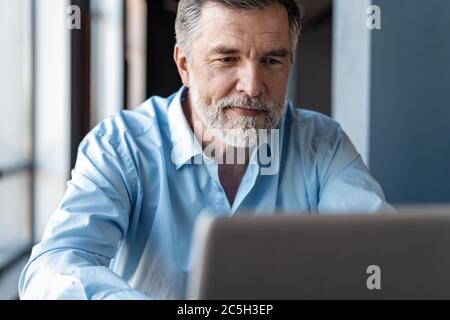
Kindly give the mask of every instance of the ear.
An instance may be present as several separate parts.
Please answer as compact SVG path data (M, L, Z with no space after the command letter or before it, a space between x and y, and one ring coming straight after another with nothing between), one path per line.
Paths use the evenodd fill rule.
M187 58L185 54L179 45L180 44L176 44L174 48L174 59L178 69L182 82L185 87L189 87L189 77L188 62Z

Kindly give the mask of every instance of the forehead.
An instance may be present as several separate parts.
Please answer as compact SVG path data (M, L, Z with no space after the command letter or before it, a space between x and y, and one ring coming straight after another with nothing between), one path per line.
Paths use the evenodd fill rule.
M272 46L289 45L289 24L287 10L282 6L278 4L262 9L248 11L227 8L219 4L210 2L205 4L202 10L200 22L201 28L200 40L209 47L221 44L234 45L232 46L258 45L263 47Z

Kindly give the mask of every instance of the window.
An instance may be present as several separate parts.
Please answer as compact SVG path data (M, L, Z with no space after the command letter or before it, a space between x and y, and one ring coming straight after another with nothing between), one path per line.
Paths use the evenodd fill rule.
M136 54L129 56L130 71L125 68L125 47L127 35L132 36L134 32L127 32L125 15L127 7L133 17L133 29L141 35L132 42L139 51L140 60L146 57L143 46L145 32L138 27L146 28L141 11L145 11L145 0L16 0L0 0L0 235L0 298L15 297L18 277L33 244L41 240L50 216L54 213L64 194L79 143L90 128L126 105L126 74L140 73L129 95L143 101L145 82L144 66L141 60L138 68L133 62ZM71 4L81 8L83 27L77 31L67 27L68 9Z
M33 146L32 64L32 8L31 0L0 0L0 41L2 48L0 52L0 168L0 270L16 254L22 250L24 246L28 247L32 240L32 210Z
M92 128L99 122L105 118L111 116L124 107L124 62L125 62L123 45L124 39L124 2L121 0L91 0L90 3L92 20L91 21L92 30L91 37L91 102L90 127Z

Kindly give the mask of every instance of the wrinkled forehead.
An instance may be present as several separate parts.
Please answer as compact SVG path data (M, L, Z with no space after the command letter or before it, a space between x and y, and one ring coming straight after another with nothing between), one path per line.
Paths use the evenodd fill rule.
M222 44L226 44L232 46L251 46L268 47L272 47L289 46L289 23L287 11L283 6L276 4L263 9L253 10L240 10L228 8L216 3L208 2L202 8L200 23L201 32L199 38L203 45L209 47L213 47Z

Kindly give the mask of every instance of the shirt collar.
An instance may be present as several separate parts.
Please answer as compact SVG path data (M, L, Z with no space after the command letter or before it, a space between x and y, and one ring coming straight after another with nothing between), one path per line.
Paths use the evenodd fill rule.
M168 123L173 147L171 156L177 170L185 164L190 162L191 159L195 156L204 153L199 143L195 137L187 121L182 108L182 104L186 98L188 90L187 88L183 86L174 97L168 108Z

